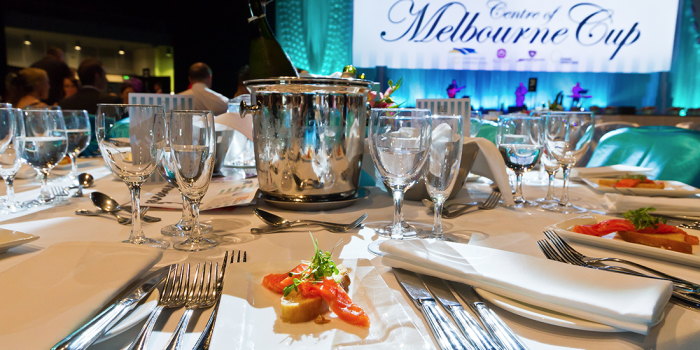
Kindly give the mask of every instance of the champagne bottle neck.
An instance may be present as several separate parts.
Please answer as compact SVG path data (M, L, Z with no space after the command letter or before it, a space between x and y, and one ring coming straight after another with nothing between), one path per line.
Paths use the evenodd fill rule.
M249 6L251 14L251 17L248 18L248 23L252 25L254 34L252 34L256 37L261 37L269 38L273 37L271 29L266 19L262 4L261 4L260 0L249 0Z

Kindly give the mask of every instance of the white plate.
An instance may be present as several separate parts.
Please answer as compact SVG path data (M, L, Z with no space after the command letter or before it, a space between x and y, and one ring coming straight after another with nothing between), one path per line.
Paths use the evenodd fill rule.
M583 181L592 188L605 193L616 193L625 195L644 196L652 197L656 196L669 197L686 197L700 193L700 189L694 187L677 181L659 181L665 183L665 189L637 188L624 188L599 185L600 178L582 178Z
M223 294L211 344L211 349L274 349L285 348L320 349L351 348L365 346L374 349L429 349L433 347L427 334L421 334L413 322L377 271L368 260L338 259L336 263L341 263L348 268L352 279L349 295L355 303L362 307L369 317L371 325L368 329L351 325L337 318L332 314L330 323L320 325L313 322L290 324L282 322L280 318L280 295L267 290L261 283L264 276L271 273L286 273L300 263L300 261L251 263L232 265L226 271Z
M595 167L578 167L572 168L570 176L571 180L581 180L582 178L599 177L608 178L628 175L645 175L654 170L650 168L618 164L618 165ZM563 172L559 171L556 176L558 178L562 178Z
M598 332L626 332L626 330L621 330L608 325L602 324L568 315L522 302L499 295L479 288L475 288L478 294L493 304L508 311L520 316L547 324L573 329ZM663 313L654 324L658 324L664 317Z
M10 249L39 239L39 236L23 233L22 232L3 229L0 229L0 254L7 252Z
M611 234L601 237L592 236L573 232L568 229L575 225L588 225L611 219L620 219L615 217L600 215L586 215L577 217L546 227L549 230L554 230L566 240L633 254L686 265L700 267L700 252L697 246L693 246L693 254L687 254L644 245L640 244L627 242L618 238L614 238L615 234ZM683 229L689 234L700 237L700 231L688 229Z

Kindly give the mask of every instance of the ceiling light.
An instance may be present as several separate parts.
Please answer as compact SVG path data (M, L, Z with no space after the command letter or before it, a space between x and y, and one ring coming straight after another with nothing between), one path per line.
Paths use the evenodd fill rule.
M125 54L124 47L122 46L120 46L118 52L119 55L123 55Z
M80 41L76 41L76 43L75 47L74 47L76 51L80 51L81 50Z
M28 35L25 36L24 44L29 46L30 44L31 46L30 36Z

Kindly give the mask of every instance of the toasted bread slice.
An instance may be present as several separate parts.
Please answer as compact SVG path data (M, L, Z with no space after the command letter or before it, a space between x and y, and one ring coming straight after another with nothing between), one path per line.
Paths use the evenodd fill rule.
M665 186L664 182L655 182L651 183L639 183L636 187L636 188L640 188L659 189L663 189L666 187Z
M315 319L320 315L326 312L329 308L328 304L320 297L306 298L296 291L292 291L291 293L281 299L281 317L283 322L292 323L298 323L311 321ZM337 265L339 273L333 276L339 286L348 292L350 283L350 279L347 268L342 265Z
M611 187L619 181L618 179L600 179L599 178L598 183L600 186L606 186Z
M618 231L616 235L628 242L642 244L654 247L659 247L665 249L688 254L692 254L692 246L685 241L685 235L681 234L648 234L626 231Z

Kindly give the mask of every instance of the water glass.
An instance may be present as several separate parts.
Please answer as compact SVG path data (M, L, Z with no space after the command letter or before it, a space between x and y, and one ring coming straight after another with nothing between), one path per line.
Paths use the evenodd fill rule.
M27 207L15 199L13 183L15 177L21 166L22 162L21 154L25 145L25 136L23 119L23 115L21 109L5 108L0 108L0 177L2 177L6 185L6 195L0 209L0 213L6 214L11 213L15 213L26 210Z
M36 205L56 204L61 202L60 198L55 196L48 191L47 180L52 169L65 157L68 147L68 139L62 110L37 109L35 110L23 110L25 133L26 133L24 149L21 152L21 156L24 161L35 169L39 175L41 180L41 192L38 198L30 203Z
M445 240L441 221L443 205L452 192L460 169L463 141L463 116L434 116L432 118L432 127L431 142L429 150L428 162L423 176L427 191L434 202L434 225L432 233L429 237L439 240Z
M388 236L393 239L404 239L406 230L402 224L402 208L404 193L420 179L427 157L431 136L431 122L429 110L415 109L402 109L390 108L388 109L372 109L370 117L369 144L371 156L385 183L391 190L394 203L394 219L389 228L379 228L374 230L381 235L388 230ZM377 247L370 246L370 252L379 253Z
M473 137L472 138L477 136L481 128L482 124L482 119L481 112L472 110L471 112L470 121L470 137Z
M547 149L558 162L561 166L563 170L563 179L564 183L562 196L558 203L542 207L549 210L566 214L577 214L586 212L586 209L571 204L568 195L568 188L570 172L575 163L585 154L588 149L594 133L594 115L590 112L551 112L546 117L544 129L544 142Z
M190 236L184 241L174 244L175 249L185 251L199 251L213 248L219 244L218 240L203 237L199 220L199 207L202 199L205 195L211 182L214 167L216 143L214 121L214 117L211 111L171 111L169 121L169 141L175 176L180 192L185 196L191 205L192 215L192 228Z
M77 156L88 147L91 137L91 127L87 111L85 110L63 110L63 114L66 126L68 138L68 155L71 161L71 171L69 175L70 179L77 179L79 173L77 163Z
M522 182L523 174L536 166L541 156L542 146L541 138L542 134L541 129L542 125L540 119L541 118L528 116L523 114L510 114L499 117L496 141L499 150L506 164L516 175L516 179L514 199L516 209L526 206L538 206L536 202L525 201L522 192Z
M96 126L96 136L100 151L105 161L115 175L124 181L131 193L132 227L130 236L124 243L144 245L165 249L169 246L168 242L153 239L145 237L141 226L140 205L140 190L143 183L156 169L161 160L166 141L165 115L162 106L152 105L99 104L95 120Z

